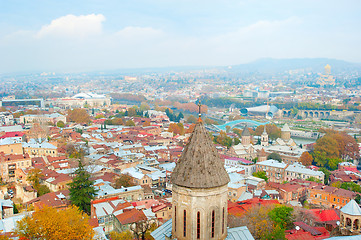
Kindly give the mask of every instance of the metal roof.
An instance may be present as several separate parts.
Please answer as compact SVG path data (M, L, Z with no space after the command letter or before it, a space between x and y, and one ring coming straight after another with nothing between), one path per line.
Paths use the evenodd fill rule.
M352 199L351 201L347 203L344 207L342 207L340 211L346 214L352 215L355 216L360 216L361 214L361 210L359 206L356 202L356 201Z
M248 226L241 226L243 227L239 227L227 229L227 230L228 236L227 234L226 240L254 240L254 239L247 227Z

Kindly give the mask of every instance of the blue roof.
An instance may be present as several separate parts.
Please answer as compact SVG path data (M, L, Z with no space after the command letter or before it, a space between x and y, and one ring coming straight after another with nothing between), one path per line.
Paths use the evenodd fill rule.
M227 230L228 236L227 234L226 240L254 240L254 239L247 227L248 226L240 226L242 227L231 228Z
M151 233L151 236L156 240L166 240L166 235L167 237L171 236L172 228L172 219L170 219Z

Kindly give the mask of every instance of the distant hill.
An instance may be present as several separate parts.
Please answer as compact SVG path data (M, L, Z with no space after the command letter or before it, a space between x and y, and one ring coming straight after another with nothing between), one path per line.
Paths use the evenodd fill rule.
M355 71L361 71L361 63L355 63L347 62L342 60L322 58L308 58L286 59L281 59L263 58L246 64L242 64L233 66L229 71L240 72L248 72L271 73L276 73L299 69L303 69L309 72L324 72L324 68L328 63L331 67L331 73L337 73Z

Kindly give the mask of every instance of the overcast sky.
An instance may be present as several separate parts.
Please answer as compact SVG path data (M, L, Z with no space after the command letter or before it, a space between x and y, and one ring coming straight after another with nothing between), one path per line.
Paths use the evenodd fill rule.
M0 0L0 73L19 71L55 71L59 72L103 70L142 67L235 65L266 57L279 58L306 58L320 57L333 58L361 63L361 0L341 0L240 0L236 1L230 0L209 1L197 0L58 0Z

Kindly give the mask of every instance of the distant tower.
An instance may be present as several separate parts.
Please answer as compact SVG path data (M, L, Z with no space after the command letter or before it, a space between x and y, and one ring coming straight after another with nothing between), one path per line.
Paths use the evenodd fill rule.
M251 140L251 135L249 131L248 126L246 125L242 132L241 137L241 141L242 145L248 146L249 144L250 146Z
M174 169L171 178L173 184L172 207L172 238L180 240L192 239L196 240L201 239L201 240L216 239L224 240L227 235L227 216L228 184L230 180L222 162L214 145L207 132L201 119L199 119L195 126L191 137Z
M261 136L261 146L267 146L269 145L269 141L268 136L266 129L266 125L264 125L264 130Z
M259 162L266 161L267 159L267 154L263 148L258 152L258 158L257 162Z
M328 64L327 64L324 69L325 69L325 75L330 75L331 73L331 66Z
M290 140L291 136L291 131L287 123L282 127L281 132L281 139L285 141L286 141Z

